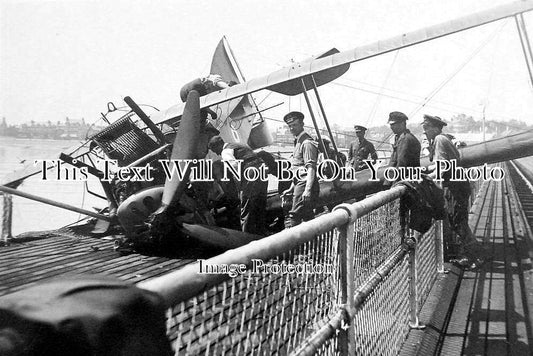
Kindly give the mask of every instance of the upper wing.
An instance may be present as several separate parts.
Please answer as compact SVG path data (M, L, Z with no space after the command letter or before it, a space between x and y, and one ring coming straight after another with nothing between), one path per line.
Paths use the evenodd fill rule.
M525 12L533 10L533 0L523 0L501 6L432 26L352 49L307 61L296 63L289 67L281 69L268 75L247 81L217 92L211 93L199 99L201 108L212 106L238 97L265 89L283 92L284 87L292 87L296 85L301 85L301 79L304 79L307 88L311 87L311 80L309 76L313 75L318 86L320 77L335 79L337 74L343 75L342 68L348 64L406 47L421 43L475 27ZM181 116L183 105L175 105L164 111L159 112L152 116L154 122L162 122ZM293 90L289 92L296 94L302 91Z

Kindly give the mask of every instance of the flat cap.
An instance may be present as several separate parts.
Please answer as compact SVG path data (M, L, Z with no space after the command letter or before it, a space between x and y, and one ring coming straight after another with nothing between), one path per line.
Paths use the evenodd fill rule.
M437 116L435 116L424 114L424 119L422 123L424 126L424 124L428 124L434 126L436 126L442 128L443 126L447 126L447 123L439 117Z
M303 120L304 118L304 114L298 111L294 111L290 112L284 116L283 120L288 124L296 120Z
M408 118L404 113L396 111L389 113L389 118L388 123L391 124L399 122L403 122L408 120Z
M366 127L359 125L354 125L355 132L364 132L368 129Z
M216 147L218 145L222 145L225 143L223 139L220 136L216 135L211 138L208 143L208 148L211 149L214 147Z

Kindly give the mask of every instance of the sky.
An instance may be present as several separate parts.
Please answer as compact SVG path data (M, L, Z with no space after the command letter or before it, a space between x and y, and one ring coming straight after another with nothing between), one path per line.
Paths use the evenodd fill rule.
M506 0L338 0L258 0L236 1L201 0L183 1L97 0L45 1L0 0L0 114L10 125L33 121L84 120L91 123L96 122L110 100L117 106L124 106L123 97L130 96L137 102L165 109L179 102L179 88L194 78L208 74L213 52L221 36L226 36L246 78L262 76L298 61L335 47L342 51L510 2ZM342 127L349 127L356 123L371 127L386 124L389 111L404 111L414 123L421 121L424 113L435 114L447 119L462 112L479 120L485 111L486 119L507 121L515 118L533 126L533 93L514 20L508 19L352 64L350 70L336 81L318 88L330 123ZM265 112L266 117L278 120L289 110L305 110L302 96L287 97L262 91L253 95L264 106L284 103L278 108ZM533 14L525 14L528 35L533 36ZM423 99L431 95L432 99L422 108Z

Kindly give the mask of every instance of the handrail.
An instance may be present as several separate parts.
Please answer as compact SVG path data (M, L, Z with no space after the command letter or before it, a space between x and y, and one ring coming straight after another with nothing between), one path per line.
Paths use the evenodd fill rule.
M355 221L358 216L362 216L375 209L401 196L408 189L403 186L396 186L389 190L380 192L369 198L353 204L342 204L343 209L338 209L332 212L303 223L297 226L264 238L260 240L253 241L246 245L235 249L229 250L222 254L206 260L205 264L213 265L232 264L244 264L249 267L253 259L267 260L288 251L297 246L312 240L317 236L330 230ZM199 261L184 267L177 271L138 284L139 287L159 293L170 306L192 297L210 287L230 278L227 274L199 274Z
M267 260L283 253L299 245L312 240L318 235L348 222L349 217L346 212L339 210L303 223L297 226L259 240L253 241L246 245L235 249L229 250L222 254L206 260L205 264L213 265L232 264L245 264L249 267L253 259ZM170 306L194 296L211 286L218 284L230 278L227 274L199 274L199 262L197 261L177 271L138 284L138 287L159 293Z

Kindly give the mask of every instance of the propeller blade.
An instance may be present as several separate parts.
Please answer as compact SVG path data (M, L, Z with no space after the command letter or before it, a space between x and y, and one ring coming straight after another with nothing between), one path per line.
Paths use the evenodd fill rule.
M193 225L184 223L179 229L185 234L206 244L217 247L226 249L230 249L239 247L249 243L249 242L263 238L263 236L251 234L236 230L213 226L195 224Z
M183 114L174 143L171 156L171 160L182 160L195 158L196 148L200 132L202 121L200 112L199 97L199 93L192 89L188 94ZM165 183L162 199L162 208L165 209L168 205L181 196L187 184L189 173L189 168L185 174L183 180L178 179L176 175L172 176L172 179L168 179ZM172 170L175 162L170 162L170 167Z

